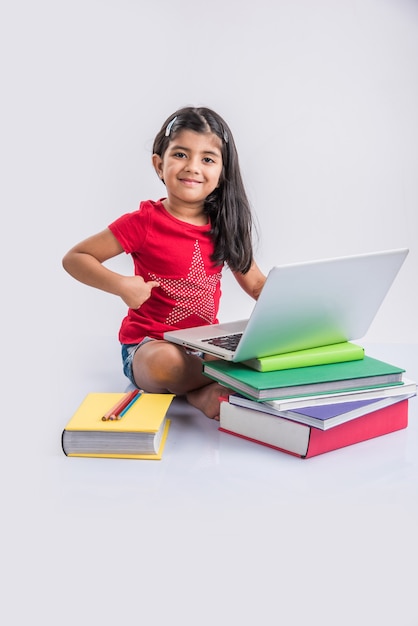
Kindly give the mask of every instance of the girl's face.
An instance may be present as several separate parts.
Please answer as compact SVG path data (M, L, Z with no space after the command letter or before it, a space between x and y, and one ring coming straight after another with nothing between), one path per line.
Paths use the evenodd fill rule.
M218 187L223 167L221 150L222 146L220 138L212 133L199 133L189 130L181 130L170 142L162 158L158 155L153 154L153 164L157 173L164 181L169 197L186 204L203 205L204 200Z

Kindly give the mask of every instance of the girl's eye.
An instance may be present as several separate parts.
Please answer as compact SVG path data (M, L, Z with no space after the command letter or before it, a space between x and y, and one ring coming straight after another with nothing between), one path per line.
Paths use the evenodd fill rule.
M205 163L214 163L214 160L213 159L209 157L206 157L203 159Z
M178 158L184 158L186 157L185 153L180 152L176 152L172 155Z

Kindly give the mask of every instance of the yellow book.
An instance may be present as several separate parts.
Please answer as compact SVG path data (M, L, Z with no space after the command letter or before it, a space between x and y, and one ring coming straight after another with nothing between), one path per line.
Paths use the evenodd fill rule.
M62 449L67 456L139 459L161 459L167 436L170 422L167 418L167 412L174 397L174 394L155 394L141 393L120 419L104 421L103 416L127 394L123 393L105 393L89 393L69 421L63 431L62 436Z

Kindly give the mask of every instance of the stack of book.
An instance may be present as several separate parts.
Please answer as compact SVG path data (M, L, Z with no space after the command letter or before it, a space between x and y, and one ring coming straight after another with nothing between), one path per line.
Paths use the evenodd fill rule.
M242 364L225 361L205 361L204 373L232 391L222 400L220 410L220 430L303 458L307 458L405 428L408 423L408 400L416 394L417 384L405 377L405 369L366 355L362 347L349 342L248 361Z

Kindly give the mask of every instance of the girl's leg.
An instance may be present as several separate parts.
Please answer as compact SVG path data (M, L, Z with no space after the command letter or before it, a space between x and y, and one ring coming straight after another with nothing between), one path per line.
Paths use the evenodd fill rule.
M133 360L133 374L137 386L150 393L173 393L177 395L185 395L188 401L194 406L205 413L210 418L219 419L219 397L227 392L225 388L202 374L202 361L199 357L189 354L181 347L163 340L156 340L145 343L136 350Z

